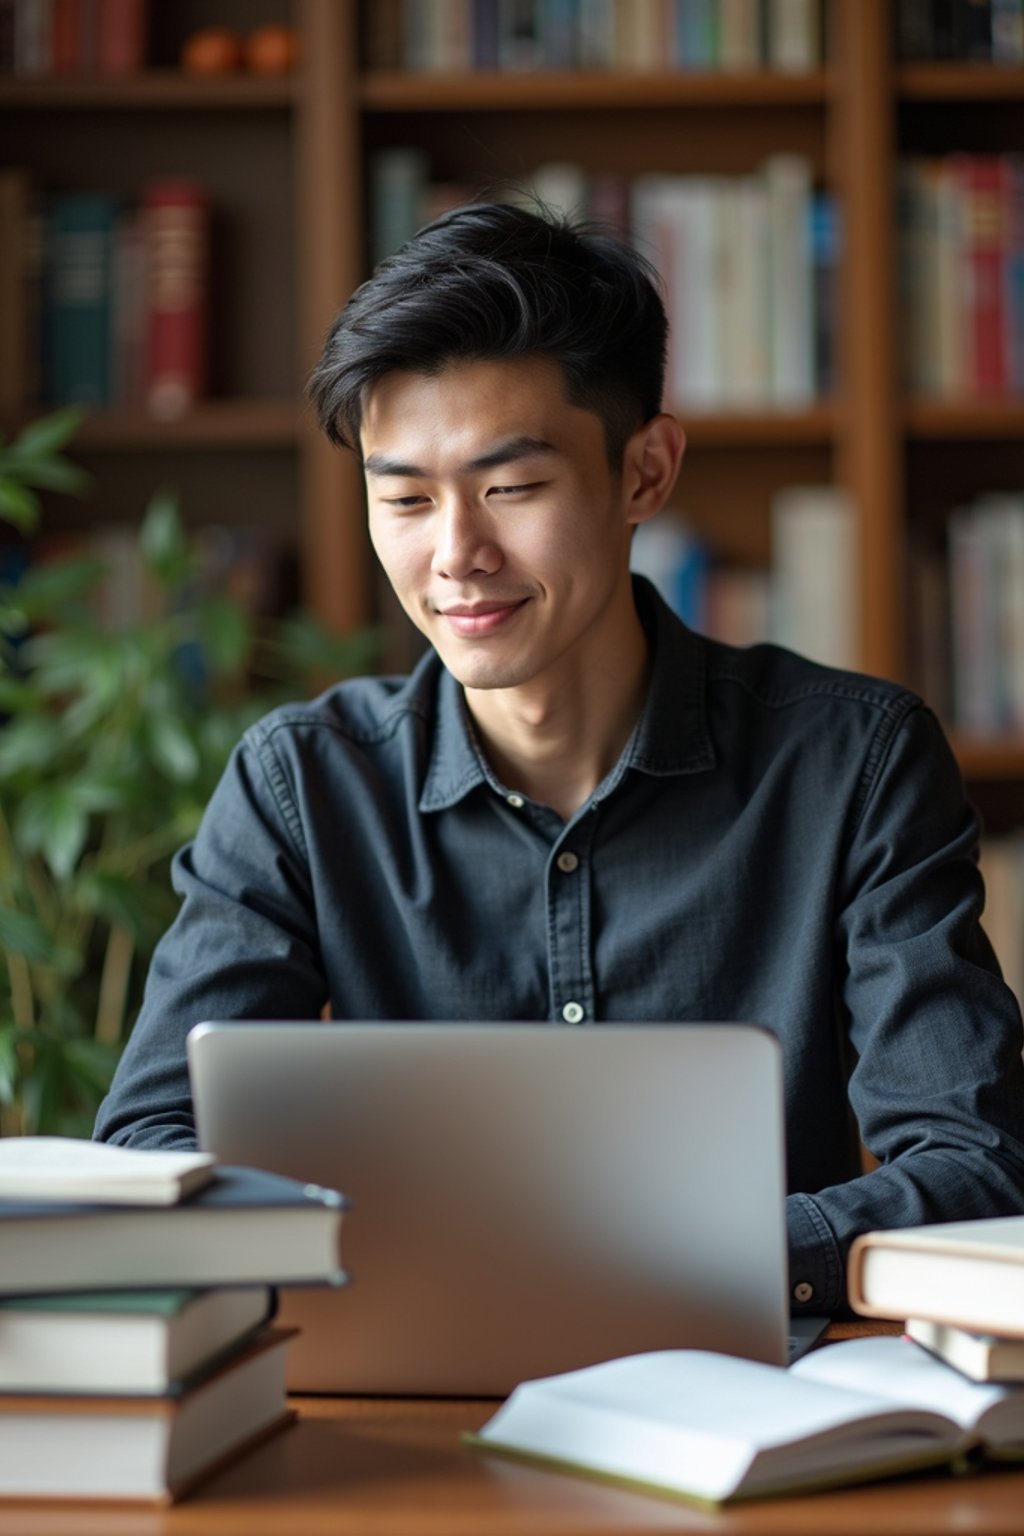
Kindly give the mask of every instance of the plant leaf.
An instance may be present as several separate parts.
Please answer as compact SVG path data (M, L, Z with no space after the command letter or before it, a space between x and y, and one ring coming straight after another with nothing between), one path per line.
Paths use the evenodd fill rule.
M32 533L38 522L39 506L37 497L29 490L5 474L0 476L0 516L24 533Z
M84 849L88 833L89 818L75 799L73 783L61 782L54 785L41 787L27 796L21 807L14 826L15 841L24 853L40 852L58 882L70 878Z
M191 573L191 559L176 496L168 490L162 489L154 494L149 503L140 529L140 543L145 562L164 586L172 587L181 585Z
M62 733L60 723L53 715L24 715L9 722L0 736L0 781L7 780L26 770L38 771L51 765L61 745Z
M12 445L10 451L20 457L33 457L56 454L65 446L77 430L85 414L79 407L72 406L50 413L26 426Z
M171 714L160 714L147 721L147 734L150 753L155 766L174 783L189 783L197 777L201 767L198 747L181 718Z
M50 962L55 954L54 941L43 925L33 914L18 911L0 906L0 947L39 962Z

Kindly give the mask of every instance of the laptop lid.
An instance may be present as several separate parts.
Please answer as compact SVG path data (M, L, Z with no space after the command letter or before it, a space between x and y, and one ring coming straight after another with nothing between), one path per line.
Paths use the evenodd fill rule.
M353 1283L342 1291L290 1289L282 1293L282 1321L303 1329L289 1350L291 1391L471 1395L505 1394L521 1379L564 1371L613 1356L666 1347L702 1347L784 1364L787 1338L781 1051L770 1032L747 1025L566 1026L515 1024L213 1022L191 1031L188 1050L200 1145L226 1162L250 1164L345 1191L353 1203L343 1228L342 1256Z

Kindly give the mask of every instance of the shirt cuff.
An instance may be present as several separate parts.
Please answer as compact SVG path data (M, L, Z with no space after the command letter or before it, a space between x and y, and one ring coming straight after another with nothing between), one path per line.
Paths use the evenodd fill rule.
M789 1257L789 1291L790 1307L793 1312L832 1313L844 1306L846 1298L845 1266L842 1254L830 1226L812 1197L802 1192L787 1197L786 1205Z

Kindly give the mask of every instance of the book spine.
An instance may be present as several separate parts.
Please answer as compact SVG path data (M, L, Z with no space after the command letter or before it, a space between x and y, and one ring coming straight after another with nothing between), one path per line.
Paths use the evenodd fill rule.
M839 487L824 485L786 488L776 493L772 503L772 634L776 642L823 664L847 668L856 665L856 616L857 566L855 513L848 495Z
M52 67L52 0L16 0L14 18L14 72L24 77L37 78L49 74Z
M974 393L998 394L1007 388L1003 270L1005 263L1004 223L1007 203L1001 161L995 156L958 155L951 157L950 169L960 186L962 288L968 344L967 386Z
M48 251L44 295L45 315L44 326L49 352L45 383L46 398L53 404L106 405L111 398L110 353L113 252L117 208L113 199L99 196L66 195L51 200L47 234Z
M499 58L499 0L473 0L472 31L473 69L494 70L498 68Z
M419 150L406 147L398 147L381 151L372 156L369 167L370 241L371 266L400 249L420 227L421 213L429 172L426 156Z
M839 282L842 254L841 212L836 198L825 192L814 192L811 198L809 209L809 235L811 248L813 335L813 391L819 397L834 393L838 386L836 361L838 348L839 316Z
M209 210L205 189L190 181L151 182L143 197L149 301L146 399L150 411L164 419L184 415L205 392L207 368L206 347L209 234Z
M814 365L813 319L813 291L809 237L811 184L809 163L800 156L783 153L770 157L764 166L769 199L769 267L770 271L773 399L781 405L805 404L813 395Z
M81 42L78 11L78 0L51 0L51 53L50 68L52 73L58 75L68 75L80 72L82 68Z
M1018 66L1024 63L1024 0L992 0L991 15L992 62L1001 65Z
M145 65L147 53L148 10L146 0L97 0L97 66L101 73L112 75L123 75L140 71Z
M614 0L578 0L578 31L577 48L580 67L586 69L602 69L610 67L614 63L615 43L615 19Z
M801 73L814 69L820 62L820 36L818 14L815 0L768 0L768 62L771 67L784 72Z
M19 411L27 402L28 392L25 372L29 343L26 331L27 306L26 302L29 183L27 173L16 169L0 170L0 410L12 413Z

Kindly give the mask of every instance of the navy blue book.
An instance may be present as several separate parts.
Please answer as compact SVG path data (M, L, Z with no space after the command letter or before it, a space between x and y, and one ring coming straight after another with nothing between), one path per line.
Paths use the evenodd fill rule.
M346 1278L340 1261L339 1232L347 1201L342 1194L258 1169L219 1166L212 1182L186 1201L166 1207L0 1200L0 1294L32 1294L109 1289L260 1284L343 1284Z

